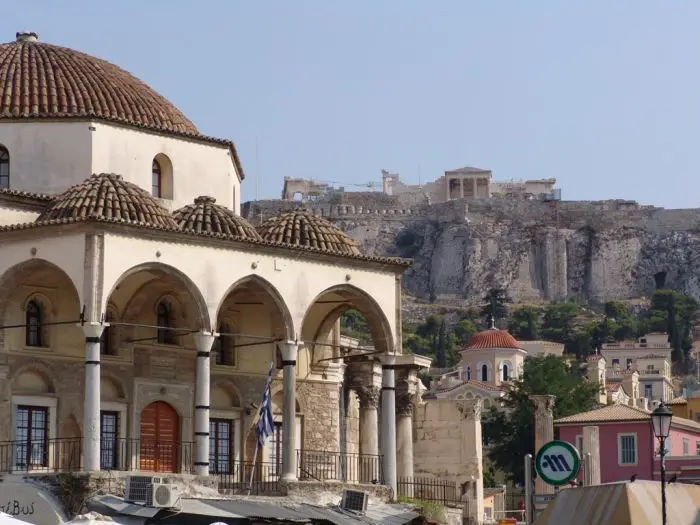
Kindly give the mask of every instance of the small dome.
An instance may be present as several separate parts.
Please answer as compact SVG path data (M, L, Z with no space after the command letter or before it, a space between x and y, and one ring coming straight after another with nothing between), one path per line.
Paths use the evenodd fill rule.
M492 328L481 332L472 337L469 345L466 349L487 349L506 348L519 349L520 346L515 338L507 331Z
M132 183L123 180L122 175L110 174L91 175L91 177L54 198L45 210L41 213L36 222L56 221L83 218L94 218L145 224L168 229L180 230L166 208L144 190Z
M266 220L258 229L262 239L269 242L286 244L310 248L330 253L349 255L361 255L354 240L324 218L318 216L307 210L298 210L283 212Z
M0 89L3 95L0 101L0 119L37 118L65 119L88 118L104 119L158 130L199 135L197 128L171 103L143 82L124 70L110 63L78 51L40 42L36 33L19 32L14 42L0 44Z
M246 239L263 240L253 226L243 218L236 215L233 211L215 203L215 197L201 196L195 199L194 203L177 210L173 214L173 218L183 231L194 231L198 233L207 233L228 235Z

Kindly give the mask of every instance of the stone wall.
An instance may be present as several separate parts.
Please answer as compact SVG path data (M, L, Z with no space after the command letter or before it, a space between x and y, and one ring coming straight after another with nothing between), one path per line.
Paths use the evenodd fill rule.
M404 276L405 289L417 298L445 303L452 301L478 301L490 288L505 287L518 302L543 302L556 299L577 298L595 303L616 299L633 299L651 295L656 289L655 275L665 274L665 285L700 299L700 209L668 210L622 200L596 201L545 201L494 197L472 201L452 201L431 205L423 203L405 208L398 204L380 208L359 202L309 203L320 215L327 217L356 240L362 252L369 255L386 255L414 258L414 263ZM248 216L254 223L260 216L267 217L283 207L294 208L298 203L277 201L248 203Z

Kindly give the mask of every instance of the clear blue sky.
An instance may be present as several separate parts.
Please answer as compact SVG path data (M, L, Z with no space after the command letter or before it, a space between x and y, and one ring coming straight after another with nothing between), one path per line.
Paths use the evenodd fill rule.
M380 180L381 168L399 172L407 183L438 178L444 170L467 165L493 169L495 179L557 177L565 199L625 198L667 207L696 207L700 198L700 1L596 0L575 3L558 0L486 1L450 0L293 0L287 1L243 0L33 1L4 3L0 26L1 41L12 41L17 30L38 31L40 40L81 50L116 63L144 80L182 109L203 133L235 140L247 175L243 188L243 200L255 199L257 176L260 198L278 196L284 175L358 184Z

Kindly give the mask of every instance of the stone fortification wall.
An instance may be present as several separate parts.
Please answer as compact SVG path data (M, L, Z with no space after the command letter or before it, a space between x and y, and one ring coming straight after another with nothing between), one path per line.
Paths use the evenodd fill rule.
M534 302L570 298L599 302L614 299L629 299L650 296L659 282L700 299L700 209L668 210L621 200L597 201L551 201L499 198L472 201L458 200L431 205L423 204L407 207L373 208L364 204L331 204L307 203L315 212L329 219L355 239L363 253L370 255L388 255L414 258L414 264L404 275L405 289L415 297L446 303L478 302L491 287L506 287L516 301ZM293 209L298 203L278 201L263 201L243 206L247 217L254 223L283 209Z

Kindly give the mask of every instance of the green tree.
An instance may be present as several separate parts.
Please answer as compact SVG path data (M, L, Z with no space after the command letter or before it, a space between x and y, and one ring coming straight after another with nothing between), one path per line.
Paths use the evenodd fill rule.
M541 312L539 308L531 306L523 306L514 310L510 315L508 328L509 332L518 340L538 340L540 328L539 325L539 319Z
M652 297L651 306L648 320L648 324L652 331L662 331L667 333L669 342L673 349L672 357L674 362L681 364L682 368L687 371L688 367L688 352L692 347L692 333L693 323L698 311L698 303L692 298L671 290L658 290Z
M344 311L340 318L340 330L344 335L358 339L361 345L372 345L372 335L365 317L358 311L353 309L352 309Z
M488 291L487 295L483 299L484 304L480 311L481 317L485 320L487 324L490 323L490 318L492 317L496 320L506 318L508 314L506 303L512 302L505 289L495 288Z
M599 385L583 379L582 369L577 362L550 355L543 357L532 357L525 361L523 378L515 380L503 398L506 410L493 408L486 412L482 421L484 438L490 461L501 471L507 473L508 478L516 482L522 483L524 479L524 455L535 453L534 448L534 407L529 397L538 394L550 394L556 397L554 412L555 419L593 409L596 405Z
M468 344L472 336L476 334L478 330L476 325L473 321L469 319L463 318L458 321L454 328L454 333L459 344L466 345Z
M444 368L446 365L446 354L447 336L446 323L444 318L442 318L439 330L438 336L438 340L437 345L435 351L435 366L439 368Z

